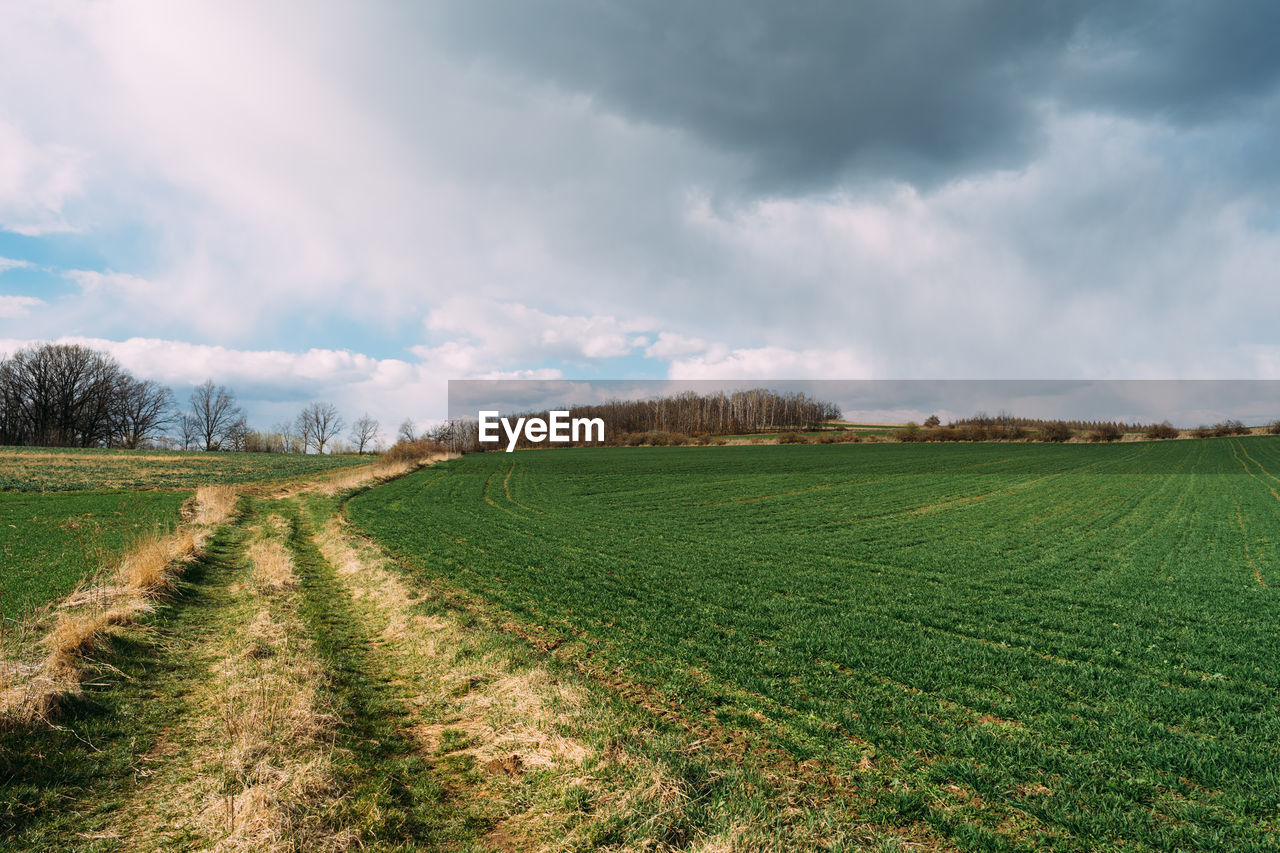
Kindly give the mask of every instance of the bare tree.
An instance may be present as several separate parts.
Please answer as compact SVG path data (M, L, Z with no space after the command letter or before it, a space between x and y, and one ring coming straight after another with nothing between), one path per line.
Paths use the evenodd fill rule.
M0 401L3 405L0 415L0 443L90 447L110 443L117 412L117 390L127 373L109 356L80 345L42 344L19 350L0 365Z
M220 450L231 439L233 430L243 418L243 412L236 403L234 394L224 386L213 384L211 379L193 389L190 399L190 414L195 424L195 434L206 451Z
M336 407L332 403L322 402L313 402L303 409L297 417L297 429L302 436L304 450L313 446L318 453L323 453L326 445L341 431L345 424Z
M175 419L173 394L169 388L151 380L139 380L127 374L121 377L117 389L115 439L124 448L135 449L145 442L155 438Z
M274 432L279 435L283 452L290 453L304 453L306 449L302 437L298 431L296 423L285 422L274 426Z
M418 439L417 428L412 419L407 418L398 426L397 440L401 442L412 443Z
M375 440L380 428L379 422L366 413L353 423L350 439L357 449L357 453L363 454L369 444Z
M245 417L241 415L226 429L225 448L237 452L245 452L249 450L249 446L253 433Z
M179 436L181 447L184 451L190 450L195 446L198 439L198 425L191 413L182 413L178 420Z

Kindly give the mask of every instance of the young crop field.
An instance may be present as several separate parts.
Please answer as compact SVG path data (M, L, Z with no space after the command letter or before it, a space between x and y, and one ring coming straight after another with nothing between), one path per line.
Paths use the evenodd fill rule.
M64 492L49 494L0 492L0 617L17 618L32 607L39 607L70 592L82 580L113 561L143 535L159 529L167 529L177 521L181 505L189 492Z
M683 720L709 742L745 743L758 755L786 755L856 798L859 815L870 823L917 827L959 849L1276 850L1280 840L1280 438L1254 437L1113 445L864 445L589 449L473 455L428 469L355 497L347 516L421 576L465 588L540 642L630 696Z
M273 481L308 476L329 470L369 463L369 458L356 455L213 453L170 451L126 451L122 450L0 447L0 491L44 492L96 489L193 489L200 485Z
M144 534L176 523L182 503L200 484L272 482L368 463L368 457L280 454L201 453L0 447L0 615L9 619L61 597L100 568L109 565Z

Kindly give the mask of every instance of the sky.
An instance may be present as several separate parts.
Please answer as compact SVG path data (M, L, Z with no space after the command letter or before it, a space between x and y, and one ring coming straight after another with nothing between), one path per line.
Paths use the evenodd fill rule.
M443 418L449 378L810 379L1279 379L1280 159L1280 5L1272 2L828 2L539 0L432 2L4 2L0 70L0 354L34 341L71 340L108 351L135 374L171 384L180 398L206 377L233 388L259 427L289 418L309 400L333 400L351 419L369 411L391 432L399 421Z

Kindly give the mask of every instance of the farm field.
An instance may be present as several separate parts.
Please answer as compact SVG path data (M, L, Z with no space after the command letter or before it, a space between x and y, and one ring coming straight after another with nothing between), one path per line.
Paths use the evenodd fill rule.
M44 492L95 489L193 489L200 485L274 481L308 476L333 469L368 464L368 457L288 454L260 454L217 452L206 453L173 451L0 447L0 491Z
M855 797L859 819L883 825L920 826L959 849L1272 849L1280 848L1280 552L1280 438L1255 437L1114 445L865 445L588 449L482 454L442 464L364 493L347 504L347 516L422 579L462 586L587 672L715 740L747 746L755 754L783 753Z
M176 524L182 503L200 484L272 482L368 463L368 459L355 456L330 457L271 454L203 453L2 447L0 457L0 616L12 618L63 596L100 567L110 564L144 533Z
M181 505L190 492L104 492L98 491L43 494L0 492L0 598L0 617L15 619L30 609L57 599L72 591L80 581L112 562L142 535L157 530L166 530L177 522Z
M763 774L703 752L696 738L636 707L495 623L444 585L416 584L370 542L349 533L339 514L348 494L440 457L376 464L333 482L325 477L287 489L246 490L217 522L167 591L150 599L139 620L109 620L76 666L83 668L79 689L63 695L52 719L23 717L11 700L32 686L27 660L0 645L0 769L0 848L7 850L168 851L181 850L541 850L654 849L853 850L898 836L863 825L835 803L806 811L800 826ZM58 493L32 498L70 500L78 495Z

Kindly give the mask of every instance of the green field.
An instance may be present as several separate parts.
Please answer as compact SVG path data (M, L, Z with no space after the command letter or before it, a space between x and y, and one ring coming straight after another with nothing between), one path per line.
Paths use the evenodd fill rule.
M60 598L101 567L111 564L143 533L176 523L181 504L200 484L273 482L368 462L368 457L282 454L204 453L0 447L0 616L11 618Z
M161 527L166 529L177 521L179 510L189 492L63 492L47 494L0 492L0 617L17 618L31 607L38 607L69 593L82 580L117 558L141 535Z
M543 632L586 667L630 681L682 715L812 761L854 786L866 821L928 826L962 849L1280 849L1280 521L1280 439L1257 437L1114 445L861 445L559 450L476 455L433 467L354 498L347 515L401 558L411 571L456 583Z
M353 455L213 453L172 451L0 447L0 491L50 492L95 489L193 489L200 485L220 483L229 484L283 480L321 473L327 470L369 463L369 457Z

